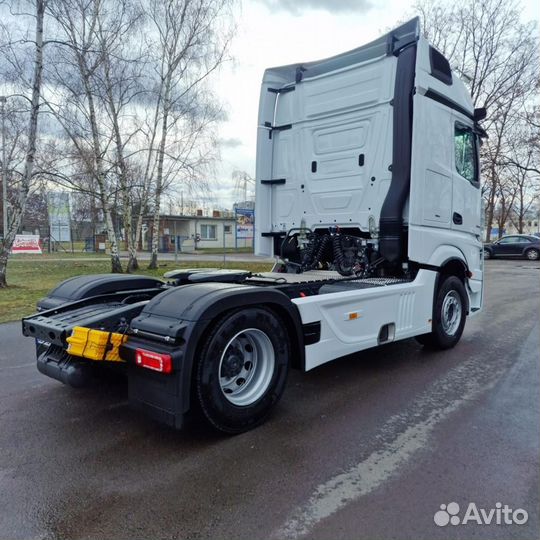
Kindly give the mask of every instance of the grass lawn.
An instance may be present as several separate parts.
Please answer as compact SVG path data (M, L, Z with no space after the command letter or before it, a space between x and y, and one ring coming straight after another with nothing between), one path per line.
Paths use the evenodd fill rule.
M229 248L217 247L215 248L199 248L194 252L197 253L217 254L228 253L253 253L254 251L253 247L247 247Z
M7 280L9 285L7 289L0 289L0 323L17 320L26 315L34 313L36 302L61 281L74 276L87 274L108 273L110 269L109 257L105 256L102 260L75 261L71 260L79 254L62 256L62 260L52 260L46 261L30 257L24 259L18 258L11 258L8 264ZM141 269L136 273L160 277L166 272L175 268L224 267L223 263L211 262L197 262L175 263L171 261L161 262L159 270L146 270L147 261L142 261ZM230 268L246 269L254 272L269 271L272 265L263 263L228 262L225 267ZM59 257L59 253L55 253L55 258Z

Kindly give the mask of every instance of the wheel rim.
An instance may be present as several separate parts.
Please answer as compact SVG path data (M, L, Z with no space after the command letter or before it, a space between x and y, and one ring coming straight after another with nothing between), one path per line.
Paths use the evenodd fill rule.
M270 385L275 365L275 355L274 348L270 339L262 330L250 328L238 332L227 344L221 357L219 365L219 382L222 393L229 402L237 406L247 406L252 404L262 397Z
M490 257L490 252L488 250L484 250L483 253L484 253L484 257L485 259L489 259Z
M454 290L447 293L443 301L442 308L442 315L441 320L443 329L447 335L452 336L457 332L461 321L462 309L462 303L459 294Z
M538 252L535 250L529 250L527 253L527 258L530 260L536 260L538 257Z

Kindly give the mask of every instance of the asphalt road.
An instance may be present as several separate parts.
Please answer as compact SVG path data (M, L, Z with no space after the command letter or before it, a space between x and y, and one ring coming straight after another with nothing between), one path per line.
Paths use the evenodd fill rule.
M463 338L455 349L440 353L426 352L410 339L328 364L307 374L292 373L283 400L268 423L251 432L232 438L217 437L194 425L179 433L157 425L127 407L125 383L112 381L98 388L78 392L40 375L35 368L31 340L20 337L18 323L0 325L0 539L33 538L275 539L282 538L339 539L536 539L540 537L538 489L540 423L539 364L540 262L487 261L484 312L467 322ZM469 523L438 527L434 521L434 513L449 502L458 502L462 518L470 502L487 511L499 503L528 511L527 524L490 524Z

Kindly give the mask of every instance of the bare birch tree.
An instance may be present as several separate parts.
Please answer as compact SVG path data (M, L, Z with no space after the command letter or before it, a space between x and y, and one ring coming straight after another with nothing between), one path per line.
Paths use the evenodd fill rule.
M484 144L481 152L484 183L483 191L486 204L486 239L490 239L500 182L504 174L501 158L506 152L508 139L507 132L518 119L518 110L524 101L530 99L537 86L538 62L538 43L537 30L534 23L522 23L519 3L513 0L468 0L458 3L441 0L420 0L414 7L421 17L425 34L436 47L443 52L453 66L469 86L474 104L478 106L486 106L489 114L484 126L490 137Z
M123 233L129 254L128 271L138 268L137 253L144 213L153 212L151 267L157 266L160 206L165 193L173 194L180 184L188 192L205 189L205 175L217 157L216 122L223 118L221 107L208 82L211 76L225 60L232 33L232 8L236 0L67 0L41 0L34 5L41 7L41 20L47 18L49 35L47 61L43 62L43 43L35 49L39 54L39 71L33 70L38 91L43 71L46 83L42 92L25 99L32 104L30 129L25 135L28 151L10 214L15 220L9 234L12 238L20 225L30 179L38 174L47 183L81 195L88 201L94 215L102 215L110 247L112 272L121 272L119 237ZM40 99L49 131L39 142L44 151L41 161L34 167L37 138L37 114ZM34 41L25 36L9 43L18 53ZM17 54L9 55L15 71L21 71ZM12 77L19 85L24 78L18 73ZM3 253L9 253L8 236ZM35 0L19 0L31 6Z
M157 37L153 43L158 81L155 100L158 121L155 154L156 163L153 187L152 253L149 268L157 268L159 240L159 218L166 177L166 162L172 159L186 173L186 178L192 176L200 157L197 151L197 141L218 117L212 118L211 111L215 110L209 102L205 103L201 89L207 79L225 61L231 37L231 29L226 27L227 11L232 4L231 0L150 0L148 14ZM170 134L176 125L177 129L187 125L188 137L183 136L182 156L173 154L170 147Z
M120 117L122 109L131 97L131 87L127 71L121 69L120 73L112 74L113 62L118 69L118 63L114 59L120 58L122 43L133 24L130 8L125 1L118 2L103 0L51 0L50 12L55 21L58 31L58 43L57 60L51 67L51 96L46 103L63 129L77 162L86 167L86 173L94 177L97 188L97 194L104 216L111 257L111 272L122 272L117 234L112 212L117 200L122 200L122 213L125 233L131 241L131 204L128 185L128 168L124 157L125 132L120 125ZM77 187L73 181L76 176L71 175L64 180Z
M34 65L31 86L31 90L28 131L26 143L26 152L23 173L18 184L16 195L12 198L8 216L8 226L0 246L0 289L7 286L6 274L9 255L17 232L21 224L30 190L33 177L33 172L36 155L38 132L38 122L40 106L43 66L44 30L45 0L35 0L31 3L33 10L33 16L35 20L34 57ZM14 54L13 48L9 51Z
M514 130L512 139L508 145L508 160L503 155L502 162L508 172L510 185L514 198L509 218L519 233L525 233L525 222L528 215L533 208L539 204L537 196L540 189L540 175L538 171L540 163L540 149L538 143L538 128L531 122L521 122ZM523 117L527 120L527 112Z
M133 196L134 180L128 159L130 142L137 136L139 130L134 111L126 111L127 108L136 106L137 98L143 93L142 78L145 62L144 54L139 51L134 38L142 20L142 11L123 0L111 4L112 12L105 17L100 13L96 27L99 49L102 56L102 67L97 73L103 100L113 134L119 193L121 201L121 213L128 254L127 270L132 271L138 267L137 258L136 240L133 230Z
M131 272L139 268L137 253L138 247L141 240L144 214L148 211L148 201L151 187L155 172L155 144L159 119L159 112L161 105L158 99L151 114L151 121L145 120L140 131L142 138L144 162L141 165L141 172L140 177L143 181L137 190L139 194L137 212L134 233L133 252L128 263L128 271Z

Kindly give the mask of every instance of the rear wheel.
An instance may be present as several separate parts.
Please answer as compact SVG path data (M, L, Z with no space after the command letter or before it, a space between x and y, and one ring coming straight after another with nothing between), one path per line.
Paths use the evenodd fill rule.
M282 322L274 312L263 308L249 308L228 313L215 324L203 343L195 372L195 392L196 406L210 424L219 431L234 434L249 430L263 422L280 398L285 386L289 365L289 342L287 333Z
M534 248L529 248L525 253L526 258L529 260L535 261L539 259L540 257L540 252L538 249Z
M437 292L432 320L432 332L416 337L417 341L428 347L439 349L446 349L454 347L461 337L465 325L467 304L467 296L463 283L456 276L448 276L441 284Z

